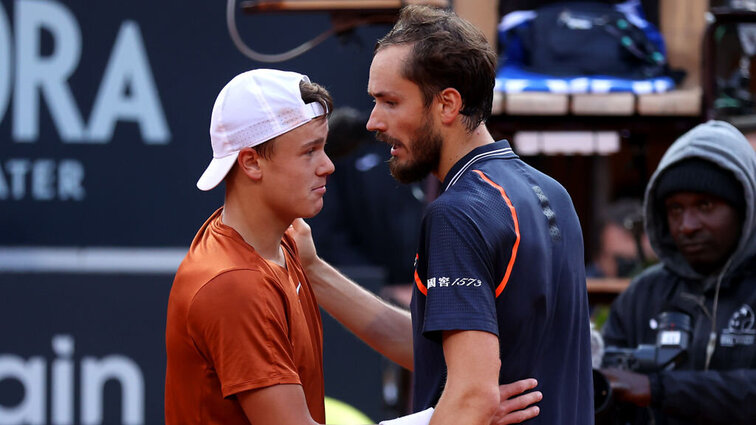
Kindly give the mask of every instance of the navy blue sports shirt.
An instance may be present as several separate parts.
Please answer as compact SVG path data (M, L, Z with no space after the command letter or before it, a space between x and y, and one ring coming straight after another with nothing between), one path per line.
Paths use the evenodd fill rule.
M446 368L442 347L442 330L474 330L490 332L499 337L501 365L499 384L535 377L544 396L540 404L541 414L529 423L570 425L593 424L593 389L591 363L589 311L585 279L583 238L579 221L568 193L558 182L526 164L515 155L506 140L476 148L453 166L443 182L441 195L429 205L424 216L415 268L415 285L411 304L414 338L414 410L419 411L436 404L444 387Z

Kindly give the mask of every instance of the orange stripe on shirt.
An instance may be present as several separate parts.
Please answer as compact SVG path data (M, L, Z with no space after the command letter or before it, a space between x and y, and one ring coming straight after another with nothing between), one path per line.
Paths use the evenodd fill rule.
M509 279L516 257L521 238L519 229L519 225L516 210L503 188L491 180L482 172L478 170L472 170L476 173L487 183L499 191L507 204L510 210L513 220L516 237L512 250L511 256L507 267L505 275L501 282L496 289L495 296L498 297L504 289Z
M417 255L416 253L415 263L416 265L414 275L414 279L417 286L423 295L427 296L427 289L425 285L424 285L419 277L417 270L417 264L419 257L418 253Z

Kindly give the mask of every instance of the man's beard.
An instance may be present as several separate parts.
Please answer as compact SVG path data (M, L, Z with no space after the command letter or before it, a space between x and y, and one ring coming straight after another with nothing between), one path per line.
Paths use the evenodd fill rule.
M416 131L409 145L404 145L410 155L408 161L403 164L398 161L397 157L391 157L389 161L389 166L391 174L397 181L406 184L420 181L437 168L440 161L441 150L443 142L442 136L435 130L429 119L425 119L425 124ZM382 133L378 138L390 143L391 139Z

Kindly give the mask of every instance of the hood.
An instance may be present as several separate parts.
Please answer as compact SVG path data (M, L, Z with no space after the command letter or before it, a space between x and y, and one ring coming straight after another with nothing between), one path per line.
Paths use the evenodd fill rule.
M660 260L673 271L682 276L693 279L699 279L703 277L691 268L677 249L671 237L668 227L664 207L655 201L654 196L660 175L672 165L685 159L698 158L710 161L725 169L730 170L743 187L745 199L745 212L742 233L737 247L731 258L730 265L725 273L737 269L744 261L756 253L756 237L754 233L754 201L756 194L756 153L742 133L729 123L718 121L709 121L694 128L677 139L664 154L646 189L644 207L645 227L650 243Z

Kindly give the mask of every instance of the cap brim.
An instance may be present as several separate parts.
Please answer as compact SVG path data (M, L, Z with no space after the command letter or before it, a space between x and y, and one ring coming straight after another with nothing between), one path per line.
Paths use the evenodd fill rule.
M221 158L214 158L210 163L196 184L199 189L204 191L208 191L216 187L225 177L235 162L238 155L238 151Z

